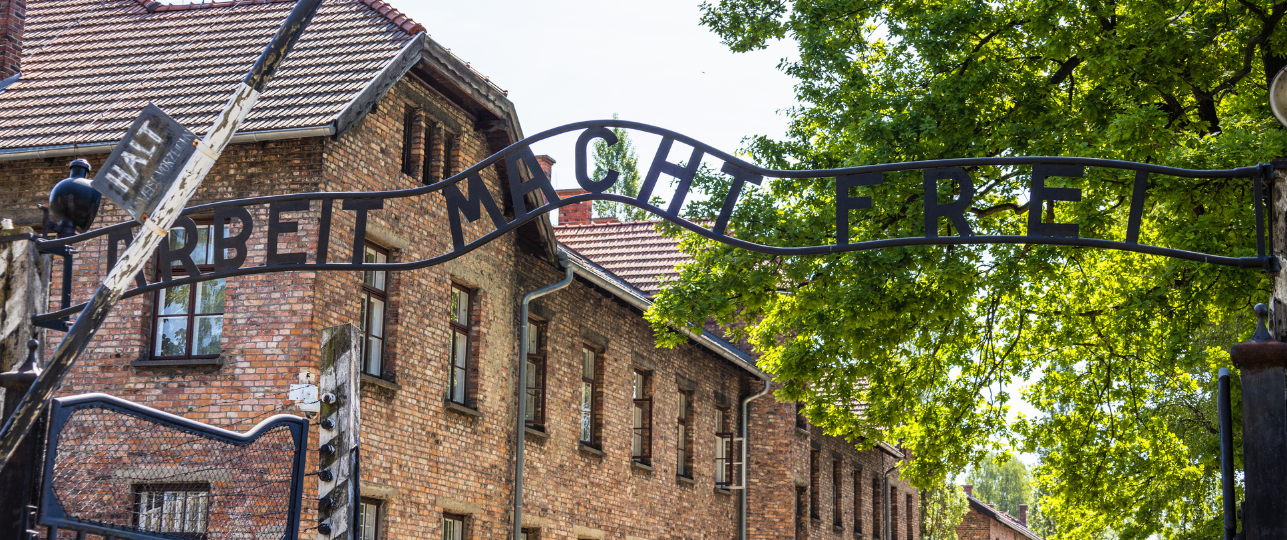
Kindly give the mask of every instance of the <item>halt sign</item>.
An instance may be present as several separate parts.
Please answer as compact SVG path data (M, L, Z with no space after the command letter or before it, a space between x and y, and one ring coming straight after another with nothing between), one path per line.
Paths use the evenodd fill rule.
M197 137L150 102L113 151L92 181L93 187L128 212L140 222L146 221L170 186L176 179L195 148Z

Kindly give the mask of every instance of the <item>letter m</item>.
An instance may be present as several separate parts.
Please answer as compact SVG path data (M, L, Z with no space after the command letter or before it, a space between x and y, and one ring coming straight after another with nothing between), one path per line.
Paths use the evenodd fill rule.
M449 218L454 250L458 250L465 246L460 216L462 213L471 223L481 218L481 207L486 209L494 225L499 229L507 223L504 218L482 179L475 172L466 177L465 181L467 185L467 196L461 193L457 183L444 187L442 192L445 198L447 213Z

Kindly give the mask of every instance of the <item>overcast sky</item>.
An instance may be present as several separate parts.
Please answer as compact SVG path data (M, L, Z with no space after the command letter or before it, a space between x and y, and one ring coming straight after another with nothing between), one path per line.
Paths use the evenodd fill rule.
M742 137L760 134L781 137L788 121L779 111L794 105L792 80L776 68L782 58L795 55L793 42L779 43L766 50L740 54L731 53L714 34L699 24L699 0L659 0L640 2L571 0L462 2L438 0L398 1L397 7L425 26L431 38L448 48L509 93L526 136L575 121L609 118L615 113L622 118L672 129L732 153L740 148ZM577 187L571 172L574 137L562 137L535 146L534 151L555 157L555 182L558 188ZM649 162L656 148L656 139L642 136L635 139L642 166ZM677 144L676 155L690 151Z

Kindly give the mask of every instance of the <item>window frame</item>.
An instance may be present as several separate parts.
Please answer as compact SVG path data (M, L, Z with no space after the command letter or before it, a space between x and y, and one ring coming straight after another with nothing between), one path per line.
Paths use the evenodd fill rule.
M717 449L715 460L716 471L714 475L716 487L726 489L733 484L734 475L733 466L734 456L733 433L730 420L731 416L730 407L715 407L715 431ZM724 448L724 458L720 457L718 448ZM724 478L722 482L719 478L722 468Z
M528 364L527 371L529 378L534 377L535 387L529 385L524 380L524 387L525 397L532 394L533 389L537 390L539 399L533 400L537 410L530 421L525 418L525 426L540 431L545 431L546 415L546 398L548 394L547 379L547 356L546 352L548 336L546 332L546 323L542 322L529 320L529 338L532 330L537 330L537 352L533 352L530 343L527 358ZM538 372L534 376L533 371L534 366L538 368ZM529 408L528 413L533 413Z
M402 173L408 176L413 176L415 171L414 138L416 125L416 107L406 106L403 121L403 128L401 166L400 169Z
M468 517L469 516L444 512L442 515L442 519L444 540L457 540L455 539L447 539L445 530L447 521L454 521L460 524L459 534L457 535L459 540L468 540L469 536L469 528Z
M889 503L890 513L889 525L890 535L890 540L897 540L899 535L898 527L899 517L897 499L897 491L895 487L891 485L888 495L890 499Z
M443 134L443 161L441 177L445 179L457 173L455 160L453 158L458 142L458 135L444 129Z
M602 384L602 372L601 359L602 351L592 345L583 343L581 347L581 396L580 402L581 414L578 419L580 423L584 423L587 411L584 410L584 401L585 385L590 384L590 395L589 426L590 436L588 440L584 438L578 432L578 441L582 444L601 450L601 438L599 422L601 413L601 399L599 395ZM591 365L594 370L591 377L587 378L584 373L585 367L586 353L591 354Z
M651 465L653 430L652 418L653 412L653 401L651 389L651 373L635 367L632 371L632 436L631 445L632 461L646 465ZM635 411L642 408L645 412L639 417L643 425L635 425ZM636 437L640 440L640 454L634 454L634 441Z
M821 448L816 443L810 446L810 458L809 465L810 469L809 488L809 511L811 520L821 521L820 506L820 468Z
M222 326L227 314L226 279L219 279L162 288L156 291L153 296L151 320L152 324L149 333L148 353L147 360L154 361L197 360L215 360L222 356L223 335ZM184 350L185 354L174 356L164 356L159 354L158 339L162 318L178 318L173 315L161 315L160 310L165 292L172 288L188 286L188 310L186 314L187 328ZM193 353L194 340L196 335L196 316L211 316L217 315L221 316L220 353L198 355ZM223 281L225 289L225 298L222 312L197 314L198 304L197 294L202 285L215 281ZM196 268L202 275L214 271L213 250L215 227L213 218L206 219L193 219L200 235L200 229L208 227L207 239L211 255L205 264L197 264ZM188 275L186 267L180 263L171 267L170 271L172 276ZM159 258L154 256L155 276L159 282L162 278L162 270ZM184 230L176 226L170 232L174 232ZM169 234L161 242L169 242ZM222 224L227 227L229 222Z
M364 497L360 499L360 504L370 505L375 507L375 526L372 540L381 540L384 536L384 518L386 501ZM362 529L362 517L361 507L359 507L359 514L358 533L359 537L353 540L365 540L360 537Z
M694 422L693 391L681 388L677 393L677 408L676 475L688 479L693 479L692 426Z
M873 477L872 482L872 493L873 495L871 504L873 513L872 522L872 538L881 538L882 517L881 494L882 490L880 478Z
M905 524L906 528L906 540L914 540L914 531L912 515L912 510L914 506L912 494L910 492L905 495L905 502L904 511L906 514Z
M387 365L387 353L389 300L392 274L386 271L368 271L383 273L384 290L379 289L366 283L365 274L365 270L360 285L363 303L360 312L365 315L365 320L361 321L360 328L362 335L362 342L360 347L361 357L361 373L384 379ZM370 321L373 312L368 308L372 297L377 297L383 304L379 336L373 336ZM380 342L380 366L379 373L373 373L368 369L371 357L368 347L372 337ZM364 259L365 250L369 248L385 256L386 263L392 260L391 250L368 240L364 242Z
M472 392L470 391L472 362L472 340L474 290L452 281L449 292L448 306L451 307L451 296L458 290L468 295L466 304L465 323L461 323L456 320L456 313L449 313L448 320L449 324L450 340L448 351L449 370L447 400L453 403L468 407ZM455 339L460 335L465 339L463 365L457 365L455 354L457 349ZM460 385L462 395L457 400L454 392L457 387L457 373L458 369L464 378Z
M833 469L832 473L833 489L833 526L843 528L843 509L842 505L843 485L843 460L839 458L833 458Z
M211 503L210 486L207 482L195 482L193 483L143 483L131 485L133 526L137 529L144 532L152 532L197 540L203 540L209 537L210 516L209 511ZM168 492L202 492L206 494L206 511L201 521L207 529L203 532L183 532L143 529L143 493L159 493L163 494ZM186 515L188 499L184 497L184 506L180 511L180 515ZM162 522L164 519L164 507L162 506Z
M862 486L863 470L861 466L857 466L852 473L853 487L853 531L855 537L860 536L862 532L863 521L861 516L863 508L861 495L862 491Z

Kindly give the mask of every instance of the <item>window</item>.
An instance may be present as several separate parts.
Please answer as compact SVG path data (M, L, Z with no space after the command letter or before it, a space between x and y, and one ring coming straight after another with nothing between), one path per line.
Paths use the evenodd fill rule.
M803 413L804 409L804 403L799 401L795 402L795 416L796 428L804 430L808 429L807 421Z
M417 115L415 109L408 107L404 114L404 124L402 144L402 160L401 169L404 174L413 175L415 171L415 156L413 151L414 141L414 135L417 130Z
M715 411L715 483L717 487L726 488L732 483L733 471L733 435L728 419L728 409L718 408Z
M381 523L381 506L378 501L363 499L360 503L357 528L357 536L355 540L378 540L380 537L379 531Z
M456 135L445 132L443 143L443 166L442 177L447 178L456 174L455 165L455 159Z
M453 284L451 289L449 307L449 317L451 330L450 361L449 400L462 405L467 405L467 399L469 359L470 313L471 292L457 285Z
M881 522L882 518L881 503L881 481L877 478L873 478L872 483L872 536L876 538L881 538Z
M797 486L796 491L794 515L795 527L795 536L796 540L807 538L807 523L804 517L806 501L806 488Z
M580 442L593 446L598 445L598 435L597 431L598 401L597 396L598 386L597 351L583 345L581 357L582 376L580 398Z
M539 540L540 536L540 529L522 529L522 533L521 540Z
M890 518L889 520L890 540L898 540L898 530L899 514L897 492L891 485L889 497L890 495Z
M544 326L536 323L529 323L527 365L525 392L525 422L527 426L540 430L544 430L545 416L545 362L544 341L545 333Z
M905 523L906 527L906 540L913 540L914 538L913 531L914 533L912 510L914 507L912 495L908 494L905 499L906 503L904 507L906 515Z
M166 533L180 537L206 539L209 507L209 487L205 484L163 484L161 485L140 485L135 487L136 526L140 531Z
M387 271L362 271L360 329L363 335L362 350L362 372L380 378L383 373L383 363L388 280ZM364 248L364 263L371 264L388 263L388 251L368 242Z
M833 460L833 473L832 477L833 485L833 525L836 527L843 527L842 496L843 473L842 472L842 461L838 459Z
M635 370L633 374L632 387L633 409L632 420L632 459L637 462L645 464L651 464L651 422L652 404L650 384L650 378L646 372Z
M153 344L152 359L177 359L216 358L221 354L222 328L225 299L225 279L218 279L198 283L171 287L158 291L154 307ZM168 235L169 250L176 252L186 250L187 243L196 242L190 256L200 272L213 271L214 258L212 233L213 225L208 223L196 225L197 238L188 240L184 228L176 226ZM173 261L170 271L175 275L188 273L181 262Z
M809 500L810 516L812 520L820 520L819 495L820 477L820 466L819 462L820 456L820 447L816 445L811 446L809 462L810 472Z
M862 471L861 467L854 469L852 481L853 497L853 531L855 536L861 535L863 522L861 516L862 511L861 500L861 496L862 484L861 486Z
M693 477L690 465L691 455L691 445L689 429L692 409L691 404L692 395L684 391L679 391L677 401L677 454L676 467L677 475L688 478Z
M465 536L465 520L463 516L443 514L443 540L464 540Z

